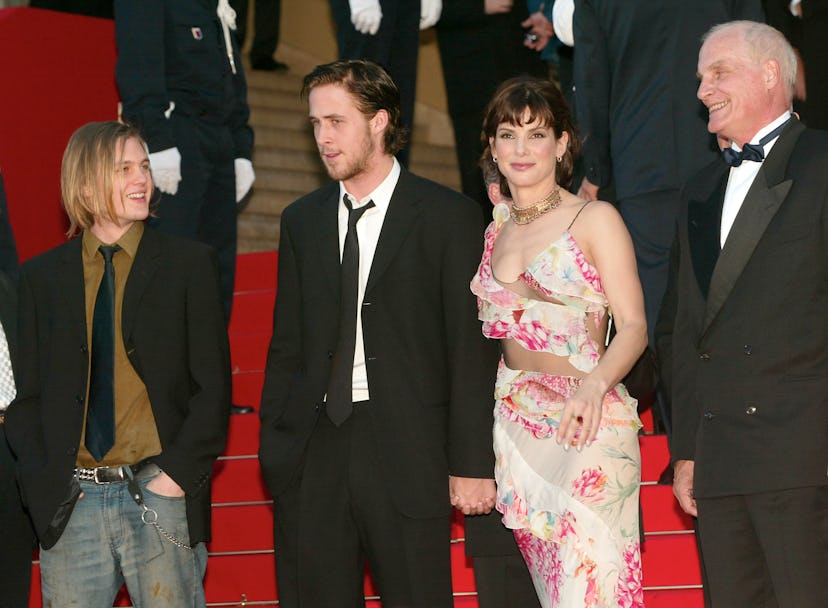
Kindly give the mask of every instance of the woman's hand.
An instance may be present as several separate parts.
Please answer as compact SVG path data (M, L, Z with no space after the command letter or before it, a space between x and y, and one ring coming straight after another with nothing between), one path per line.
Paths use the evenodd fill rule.
M579 451L585 446L589 447L597 435L602 415L602 406L605 392L586 379L580 387L565 403L556 439L567 451L571 445Z

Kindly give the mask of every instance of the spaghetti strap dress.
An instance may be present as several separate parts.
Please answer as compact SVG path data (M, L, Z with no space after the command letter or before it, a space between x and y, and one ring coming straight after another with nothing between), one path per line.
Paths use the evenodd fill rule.
M496 460L497 506L505 526L512 529L544 608L639 608L644 606L641 573L638 502L640 481L639 422L636 402L619 383L604 396L599 432L589 448L566 450L554 440L565 401L579 388L579 378L508 368L501 359L496 380L493 437ZM536 299L519 295L496 281L490 261L496 237L509 218L509 208L502 203L494 209L494 220L486 230L484 254L470 287L477 298L484 336L494 339L510 339L530 351L544 352L566 357L571 365L586 375L597 365L600 349L587 332L589 322L600 326L609 308L597 270L588 262L569 229L548 245L518 278L540 296Z

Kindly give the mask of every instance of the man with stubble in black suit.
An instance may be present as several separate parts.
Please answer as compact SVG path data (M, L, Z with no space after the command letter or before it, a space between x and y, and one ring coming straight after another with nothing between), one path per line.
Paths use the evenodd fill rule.
M265 480L274 498L277 574L281 605L327 608L364 606L363 577L366 560L385 606L451 607L450 518L452 504L468 514L491 511L494 501L492 434L492 392L497 360L496 347L480 337L476 303L467 285L479 262L482 228L478 206L464 196L405 171L394 156L404 142L398 89L387 73L373 62L350 60L319 66L304 79L310 118L321 159L334 182L292 203L282 215L278 269L279 285L262 399L260 459Z

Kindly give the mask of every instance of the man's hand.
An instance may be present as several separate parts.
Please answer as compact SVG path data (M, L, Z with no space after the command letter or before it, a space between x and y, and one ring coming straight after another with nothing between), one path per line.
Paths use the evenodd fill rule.
M593 201L598 199L598 195L599 187L593 184L585 177L584 177L581 185L576 195L587 201Z
M543 12L544 5L541 4L539 10L531 15L524 21L520 24L524 28L529 28L528 33L535 36L535 40L525 39L523 45L538 52L544 49L551 39L555 34L552 23L546 17Z
M487 15L507 13L510 12L513 6L514 0L484 0L484 13Z
M457 477L449 475L449 494L451 504L466 515L480 515L489 513L494 507L496 500L497 493L494 479Z
M154 185L161 191L173 195L177 194L178 186L181 180L181 156L177 148L173 147L147 155L150 163Z
M697 507L693 492L694 480L694 461L690 460L679 460L674 463L674 471L673 492L683 510L691 516L697 517Z
M234 161L235 173L236 195L236 202L238 203L247 195L255 180L255 175L251 160L244 158L236 158Z
M349 0L351 16L351 20L355 28L359 33L371 35L375 35L380 27L382 16L379 0Z
M155 494L167 497L179 498L184 496L185 494L184 490L163 471L147 484L147 490Z
M442 0L421 0L421 9L420 30L425 30L435 25L438 21L440 17L442 9Z

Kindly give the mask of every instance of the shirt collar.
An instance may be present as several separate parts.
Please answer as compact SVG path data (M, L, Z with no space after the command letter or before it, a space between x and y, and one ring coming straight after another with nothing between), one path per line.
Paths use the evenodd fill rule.
M392 196L401 173L401 167L396 158L394 158L392 167L389 173L386 177L374 190L361 200L358 200L346 190L343 182L339 181L340 190L339 199L341 204L344 195L347 194L352 201L355 201L354 207L357 208L362 206L370 200L374 202L376 208L380 209L384 214L388 207Z
M776 119L759 130L754 136L749 143L754 144L758 144L761 139L767 134L791 118L791 112L787 110ZM765 144L764 149L766 155L778 137ZM741 147L732 142L730 146L738 151L741 151Z
M135 221L125 234L116 242L130 257L134 259L142 236L144 231L144 223L140 221ZM82 242L85 256L90 259L96 254L100 245L104 244L88 229L83 231Z

